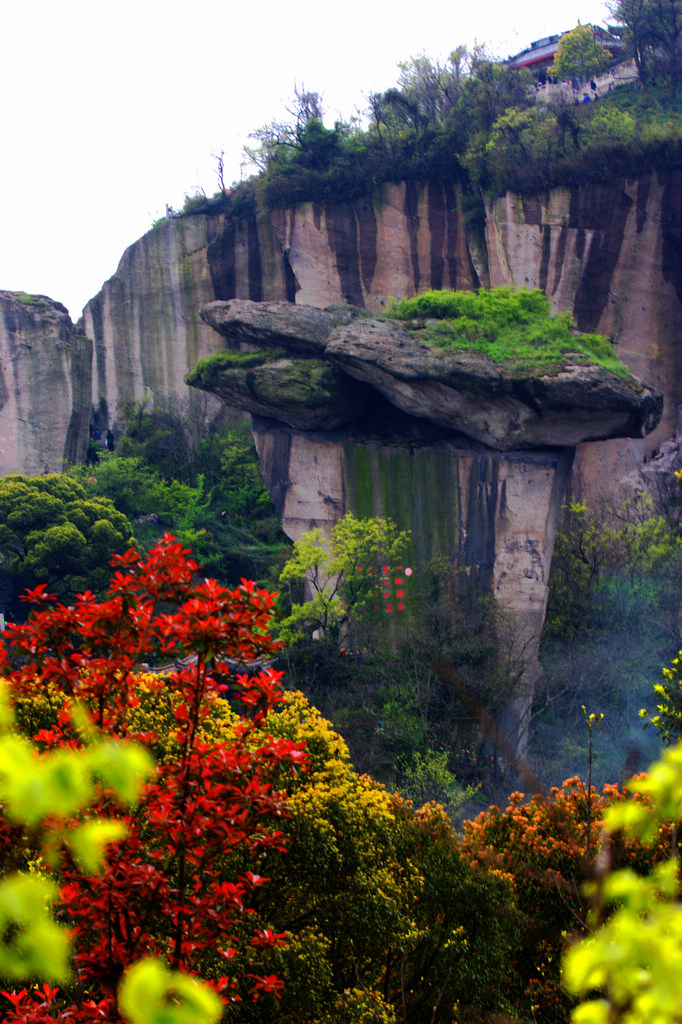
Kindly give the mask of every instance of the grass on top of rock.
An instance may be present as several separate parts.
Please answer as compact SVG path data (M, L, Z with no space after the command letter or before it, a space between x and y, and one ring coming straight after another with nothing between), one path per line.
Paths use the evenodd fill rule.
M477 291L428 291L413 298L406 298L392 304L387 315L404 322L405 327L425 343L434 345L445 352L470 352L483 356L513 372L556 373L568 363L595 364L626 380L631 378L630 371L616 358L609 340L598 334L578 332L571 313L550 314L550 301L540 289L515 291L507 286Z
M53 305L52 301L46 296L27 293L23 291L16 291L12 293L15 299L25 306L30 306L42 309L48 309Z
M286 352L282 349L269 348L256 350L225 350L217 352L203 358L186 377L186 383L192 383L211 375L217 369L249 369L286 357Z

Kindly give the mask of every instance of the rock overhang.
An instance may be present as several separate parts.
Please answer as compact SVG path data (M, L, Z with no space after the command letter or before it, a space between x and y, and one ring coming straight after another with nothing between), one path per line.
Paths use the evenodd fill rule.
M464 435L497 451L511 451L547 447L573 447L581 442L623 437L642 437L656 427L662 415L662 394L632 377L622 377L577 355L552 372L535 373L498 364L475 353L445 351L422 341L397 321L380 318L348 306L322 309L285 303L232 300L211 303L200 311L203 319L221 333L232 347L260 348L260 365L241 368L214 360L211 373L191 373L187 382L219 395L222 399L254 415L278 419L294 428L315 430L334 429L366 415L377 395L406 415Z

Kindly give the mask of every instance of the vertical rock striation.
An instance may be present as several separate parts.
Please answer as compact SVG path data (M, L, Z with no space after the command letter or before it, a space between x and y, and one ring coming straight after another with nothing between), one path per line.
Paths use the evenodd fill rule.
M439 182L386 184L377 196L345 203L302 203L290 209L269 211L256 202L238 218L203 214L164 221L127 250L116 273L84 310L84 330L93 342L93 406L105 405L113 422L128 402L185 392L184 377L200 357L216 350L215 335L196 315L200 306L213 300L237 298L324 306L346 302L379 312L392 297L411 295L431 287L471 288L505 284L546 289L555 311L571 310L581 330L595 330L613 338L618 356L638 375L665 394L665 409L659 427L645 439L604 441L579 447L572 484L589 502L602 493L614 493L679 427L682 374L682 242L682 169L672 166L669 171L525 196L510 194L487 202L485 238L470 227L463 213L459 186Z
M487 204L486 234L491 284L545 289L555 311L571 310L581 330L595 331L613 339L616 354L634 373L662 392L666 401L659 427L645 438L607 441L578 448L574 485L590 501L601 495L617 493L622 479L632 474L670 437L679 432L682 373L682 204L682 169L673 167L669 171L602 185L560 188L528 198L508 194Z
M208 257L210 239L217 226L205 216L167 219L126 250L115 274L86 306L83 313L83 328L93 345L92 389L91 404L112 427L123 417L128 404L189 395L183 378L199 359L215 350L214 336L199 318L199 306L216 297Z
M91 402L91 377L92 345L90 339L75 328L64 306L46 297L1 291L0 296L0 475L16 472L31 474L61 471L65 463L83 460L88 439Z
M485 236L472 229L463 213L459 186L441 182L386 184L376 195L346 203L302 203L290 209L268 210L257 200L232 219L224 214L200 214L164 220L126 251L115 274L84 309L83 330L92 342L91 403L114 426L129 403L189 394L183 379L200 358L218 350L216 335L198 316L199 308L212 300L237 298L323 306L347 302L367 310L380 311L390 299L433 287L471 288L501 284L545 288L556 311L571 310L582 330L596 330L613 338L618 356L637 374L665 394L665 411L659 427L645 439L609 440L579 446L571 485L589 501L604 493L614 494L679 427L682 359L682 168L672 167L665 172L524 196L509 194L487 202ZM38 439L16 457L20 469L42 465Z
M452 186L439 183L418 187L404 184L385 185L379 200L360 200L350 203L304 203L291 210L268 211L256 204L236 221L222 214L201 214L166 219L127 249L114 275L83 310L84 331L93 342L93 407L105 410L110 424L116 423L129 403L188 394L183 378L201 358L217 350L215 334L198 317L199 308L213 300L240 298L256 301L285 301L323 306L349 302L362 308L381 310L391 296L412 295L427 287L474 288L481 282L471 254L477 250L465 231L457 190Z

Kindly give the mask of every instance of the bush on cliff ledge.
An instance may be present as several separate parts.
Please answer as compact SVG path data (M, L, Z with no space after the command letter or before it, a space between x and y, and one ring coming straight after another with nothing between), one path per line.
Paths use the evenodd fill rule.
M540 289L515 291L507 286L478 291L431 291L394 303L389 315L404 322L408 329L418 333L419 340L449 352L471 352L484 356L497 364L534 373L551 373L561 369L567 361L596 364L621 377L630 378L630 372L617 360L610 342L601 335L578 333L571 313L550 315L550 301Z

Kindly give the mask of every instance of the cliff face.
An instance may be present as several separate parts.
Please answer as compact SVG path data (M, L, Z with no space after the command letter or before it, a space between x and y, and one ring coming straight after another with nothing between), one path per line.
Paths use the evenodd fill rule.
M215 350L215 335L199 318L199 306L215 297L208 252L209 245L219 228L217 221L206 217L169 219L148 233L126 250L113 277L105 283L100 293L87 304L83 312L83 329L92 342L91 405L101 413L105 426L116 427L128 404L176 396L188 401L184 377L199 359Z
M319 305L348 302L371 309L381 309L390 295L412 294L425 287L476 287L479 283L456 194L450 187L427 186L420 190L402 185L388 185L380 202L361 201L347 205L304 204L291 211L255 212L235 224L216 214L168 219L131 246L124 255L115 274L86 306L83 315L84 331L93 341L93 406L98 409L105 402L110 424L114 425L129 402L173 394L188 395L184 377L200 358L218 349L215 333L199 319L198 308L214 299L276 300Z
M76 462L84 455L88 439L91 402L91 374L92 346L90 340L73 326L67 311L61 304L45 297L2 291L0 295L0 475L16 472L31 474L61 471L65 462Z
M278 300L322 306L346 302L370 310L381 310L391 296L411 295L431 287L469 288L504 284L545 288L556 310L571 310L582 330L596 330L614 338L618 355L635 373L665 394L662 424L645 440L606 441L579 447L574 484L589 499L605 489L613 491L621 478L633 472L678 428L682 358L677 340L682 329L682 168L672 168L668 173L553 191L526 199L509 194L487 204L485 236L468 225L457 188L440 184L385 186L379 198L343 204L306 203L289 210L253 212L235 224L220 215L199 215L165 221L129 248L114 276L84 310L84 329L93 342L93 405L105 401L112 424L127 402L169 393L187 394L183 376L202 356L216 350L216 336L198 317L199 306L214 299Z
M530 199L509 195L488 204L486 230L490 283L543 288L551 299L555 311L572 310L581 331L595 331L613 338L617 355L637 375L664 394L664 411L659 427L644 440L611 441L579 448L574 485L590 498L617 490L621 479L632 473L679 429L682 370L682 169L672 167L670 172L602 185L556 190Z
M439 557L475 576L483 588L494 596L504 614L498 638L501 659L511 672L513 687L504 718L509 737L523 750L536 680L539 672L538 645L546 610L549 573L555 537L574 452L566 448L506 455L468 444L465 438L420 439L408 436L408 423L393 424L392 439L370 438L356 429L322 433L296 431L274 420L253 417L253 429L263 477L289 536L296 541L305 531L318 526L326 536L334 525L349 509L359 516L390 515L400 528L411 531L412 546L407 559L421 565Z
M682 355L677 341L682 331L682 168L671 168L669 172L603 185L586 185L525 198L509 194L487 204L485 234L468 225L457 187L439 184L385 186L378 197L346 204L304 203L291 210L256 210L234 223L219 215L197 215L164 221L127 249L116 272L84 309L82 329L93 345L89 371L83 366L84 342L69 343L69 371L61 395L88 390L90 403L114 429L128 403L179 395L184 403L203 401L195 392L192 399L183 379L200 358L220 349L220 340L198 315L199 307L216 299L278 300L322 306L347 302L368 310L380 310L391 296L411 295L430 287L468 288L504 284L545 288L556 310L572 310L580 328L613 336L619 356L635 373L663 392L666 406L659 427L645 439L611 440L579 446L572 485L588 499L613 491L679 428ZM35 422L34 406L24 408L24 398L42 377L28 357L22 369L17 349L4 360L15 365L4 407L6 460L19 470L44 469L46 442ZM83 457L86 434L68 426L52 445ZM17 333L4 327L5 338Z

